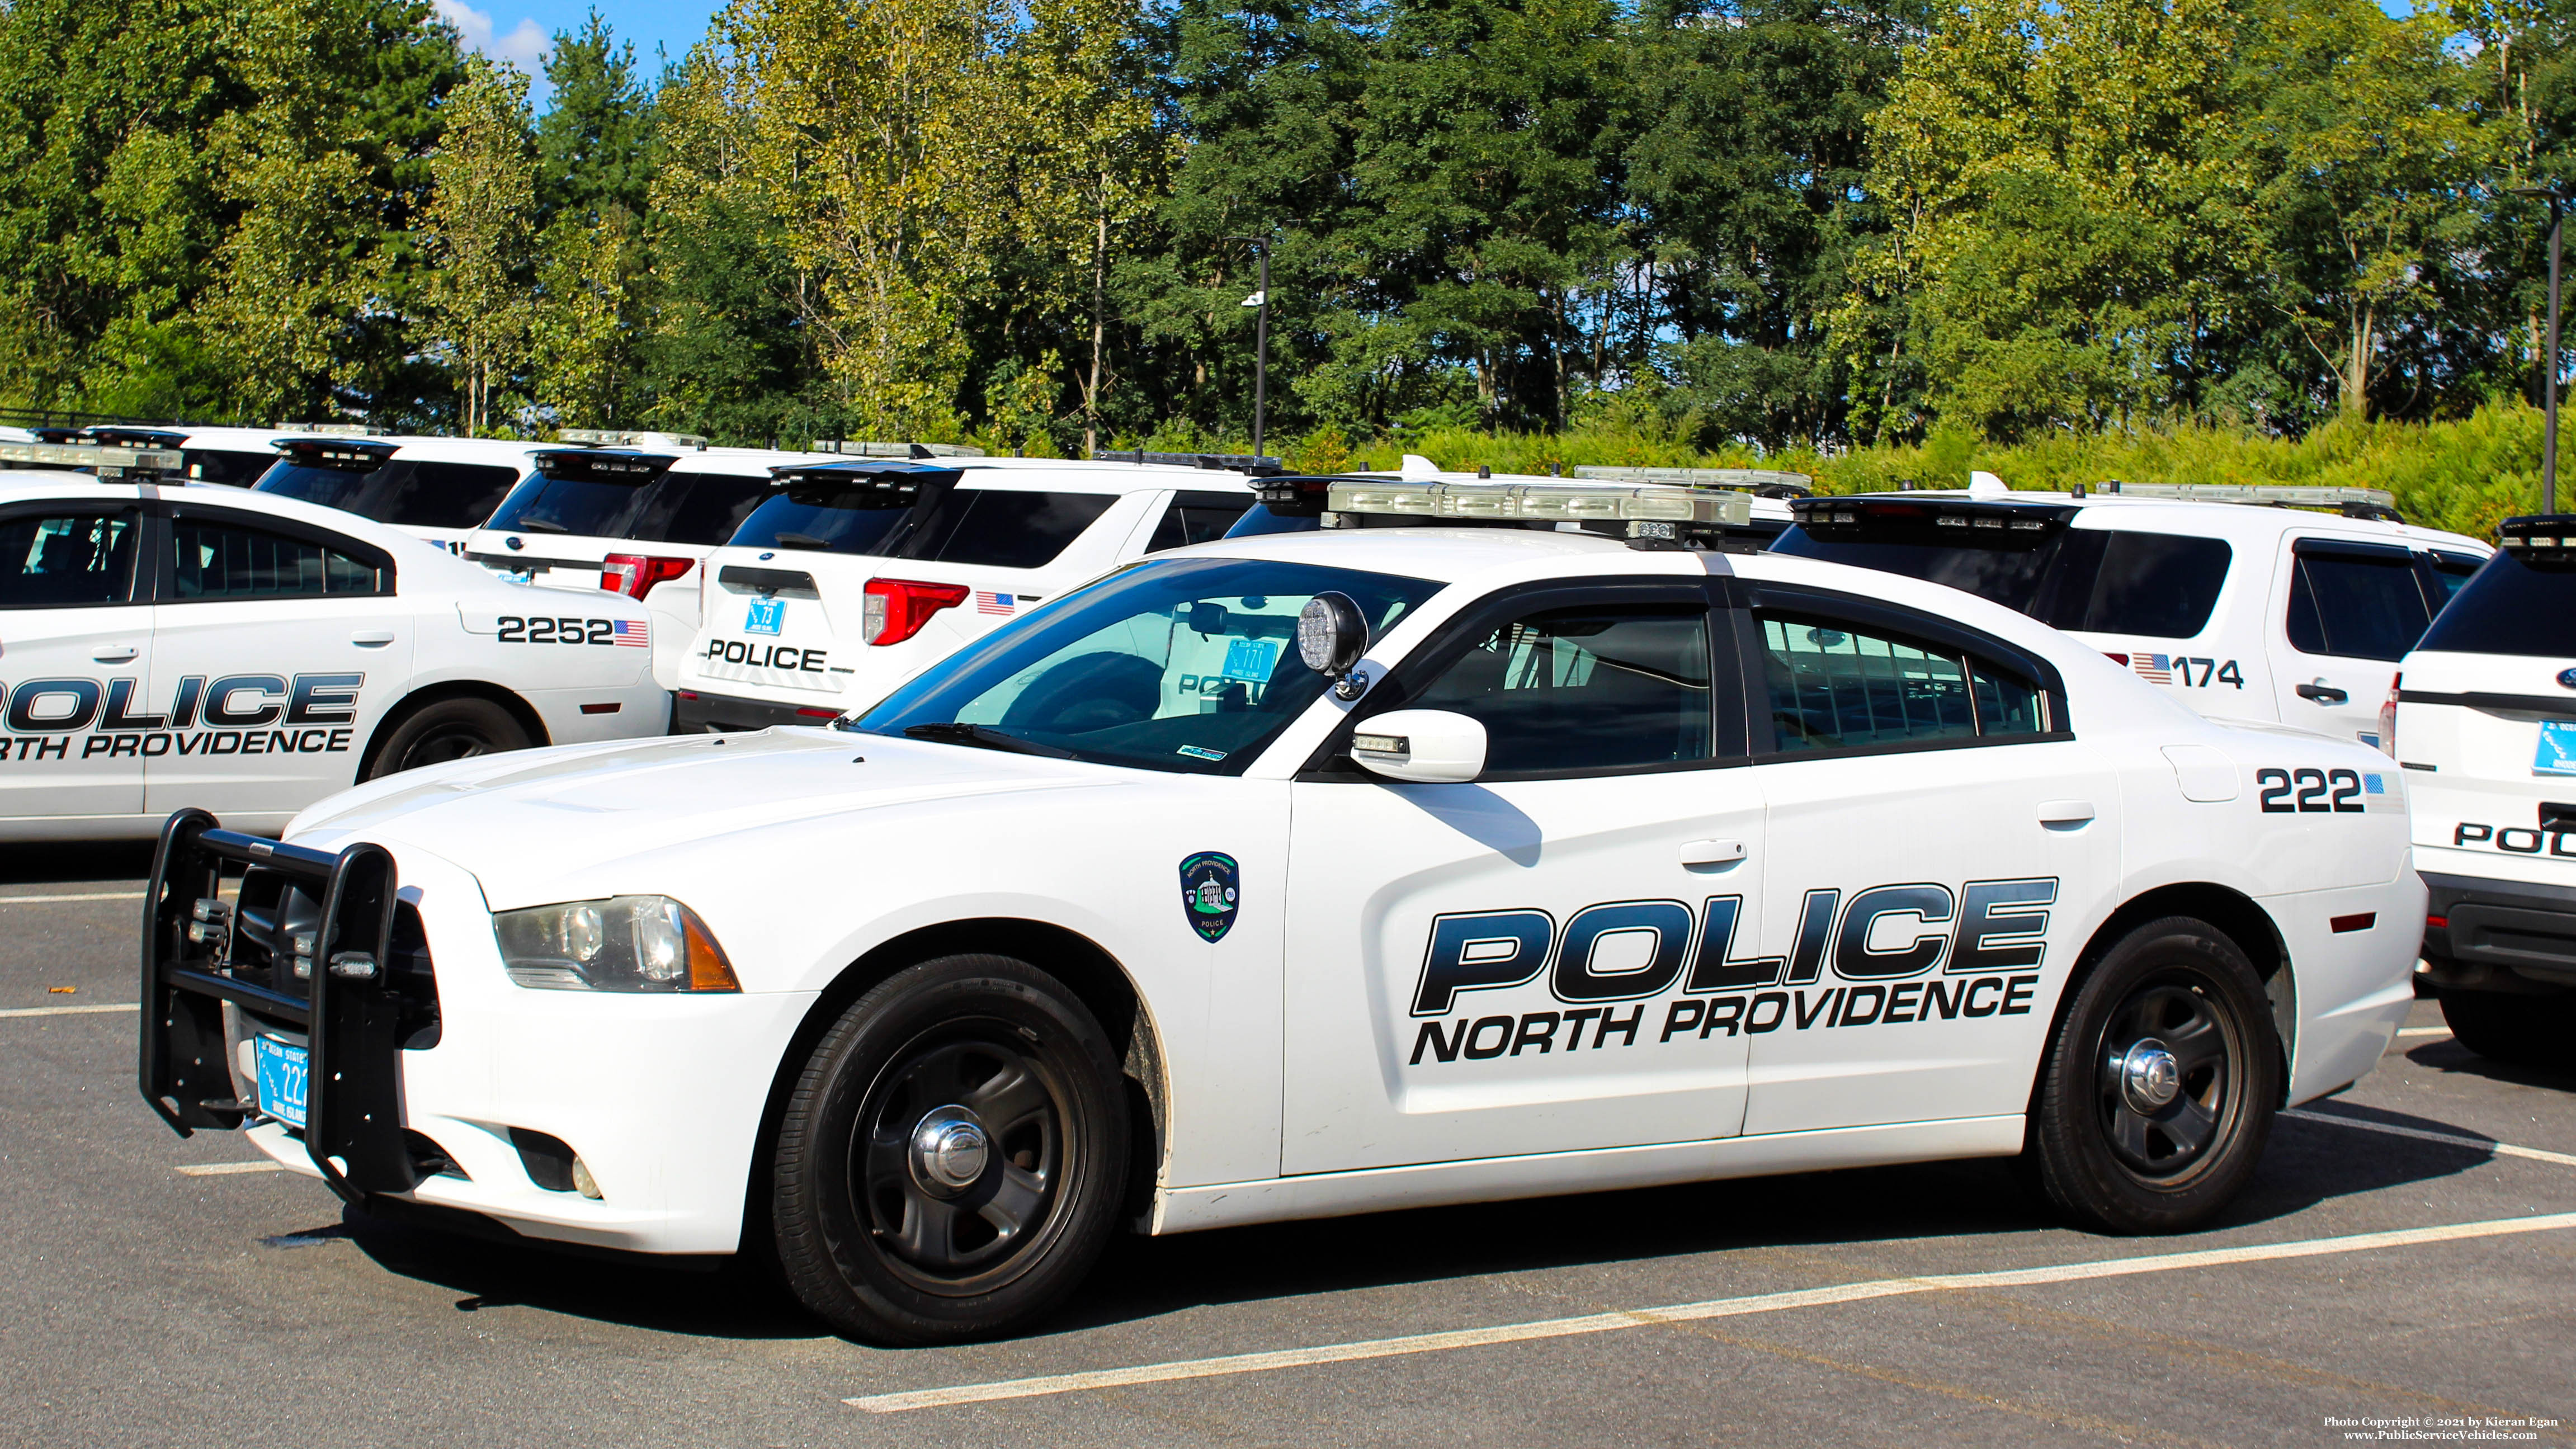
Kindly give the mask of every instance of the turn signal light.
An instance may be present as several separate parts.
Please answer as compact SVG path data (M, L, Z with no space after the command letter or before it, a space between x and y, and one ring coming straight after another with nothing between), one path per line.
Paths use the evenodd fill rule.
M893 645L915 636L936 612L964 603L970 591L966 586L892 579L871 579L865 584L861 634L865 643L872 646Z
M695 560L687 557L672 557L608 554L603 563L600 587L605 591L623 594L641 601L655 587L662 583L682 578L695 566Z

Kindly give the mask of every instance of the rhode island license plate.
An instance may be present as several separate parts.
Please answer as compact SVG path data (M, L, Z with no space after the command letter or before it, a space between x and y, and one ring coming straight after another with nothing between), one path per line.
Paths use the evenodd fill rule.
M2576 775L2576 721L2556 720L2542 720L2540 724L2533 765L2534 773L2552 775Z
M256 1089L260 1110L296 1128L305 1126L309 1055L306 1048L263 1036L253 1038Z

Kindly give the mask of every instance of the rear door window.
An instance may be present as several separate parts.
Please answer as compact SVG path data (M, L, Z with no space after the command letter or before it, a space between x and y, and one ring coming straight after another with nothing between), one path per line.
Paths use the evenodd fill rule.
M494 529L600 537L621 537L639 510L652 480L617 481L536 474L519 483L484 525Z
M397 458L376 473L366 513L377 520L399 526L457 529L474 528L488 519L521 478L519 471L508 467Z
M189 481L247 487L257 482L277 460L277 455L271 451L251 452L205 448L185 448L181 453Z
M913 522L890 550L892 556L918 560L1025 569L1040 568L1051 562L1108 509L1116 495L958 488L948 493Z
M180 515L171 521L173 597L179 601L200 601L377 595L386 591L384 574L374 563L316 542L242 524Z
M2431 619L2410 551L2401 547L2303 538L2295 543L2285 627L2291 647L2305 654L2386 661L2400 660L2424 632Z
M1144 551L1150 553L1223 539L1253 502L1250 496L1211 492L1180 492L1166 508Z
M768 475L746 476L724 472L666 472L654 485L624 536L634 540L714 547L728 542L773 489Z
M2080 617L2071 627L2084 631L2174 639L2192 638L2203 631L2225 582L2232 557L2231 547L2222 540L2123 530L2109 532Z
M1785 754L1879 746L1906 746L2035 736L2050 729L2046 696L2040 685L2010 668L1948 646L1860 628L1830 617L1764 610L1755 614L1763 650L1762 671L1777 752Z

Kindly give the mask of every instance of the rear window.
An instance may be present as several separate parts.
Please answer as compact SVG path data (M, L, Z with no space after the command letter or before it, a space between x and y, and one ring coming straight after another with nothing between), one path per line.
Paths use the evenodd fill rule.
M349 512L397 526L464 529L482 524L507 497L521 475L509 467L396 458L372 470L343 469L278 462L259 480L258 490Z
M2454 594L2422 638L2419 648L2432 651L2557 658L2576 658L2576 563L2533 562L2502 550L2491 558Z
M2068 627L2084 631L2178 639L2196 636L2205 628L2228 573L2233 550L2222 540L2127 531L2105 532L2101 556L2082 610Z
M727 543L772 490L769 477L717 473L669 472L653 486L625 536L635 540L711 546Z
M277 454L271 451L250 452L191 447L181 450L186 476L190 481L248 487L257 482L277 460Z
M2296 546L2285 628L2292 647L2302 653L2393 662L2412 649L2430 621L2411 553L2402 549L2301 540Z
M604 537L620 537L638 512L651 480L616 481L576 478L552 478L536 473L517 486L492 515L486 526L496 529Z
M772 494L752 512L730 541L739 546L814 549L925 561L1026 569L1049 564L1115 501L1115 495L956 488L919 509L862 508L854 491L833 485L800 483Z

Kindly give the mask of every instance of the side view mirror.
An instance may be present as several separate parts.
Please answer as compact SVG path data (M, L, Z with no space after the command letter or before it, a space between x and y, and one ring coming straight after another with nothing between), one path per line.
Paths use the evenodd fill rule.
M1330 591L1314 595L1300 611L1295 633L1301 661L1308 667L1333 679L1335 696L1346 701L1358 699L1368 685L1366 676L1353 672L1368 643L1368 624L1357 603L1346 595Z
M1475 780L1484 768L1488 745L1487 731L1480 721L1465 715L1441 710L1396 710L1370 718L1355 728L1350 751L1353 760L1372 773L1395 780L1423 783L1463 783Z

